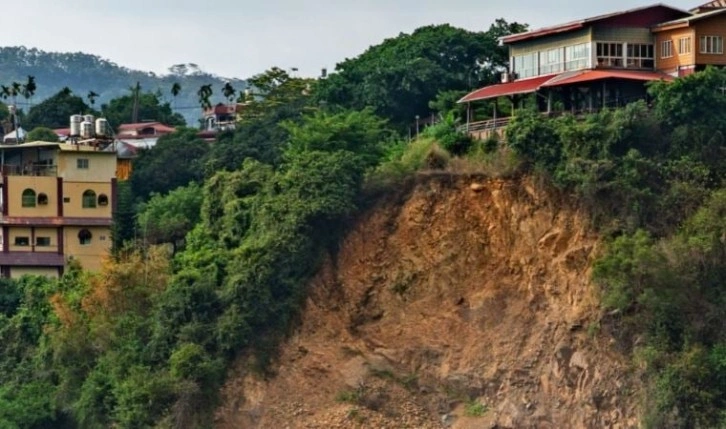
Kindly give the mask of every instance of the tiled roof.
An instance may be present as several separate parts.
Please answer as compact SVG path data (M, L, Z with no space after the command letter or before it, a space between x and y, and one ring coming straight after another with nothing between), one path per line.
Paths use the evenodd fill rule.
M638 80L641 81L667 80L669 81L675 79L671 76L656 72L646 71L624 70L585 70L580 72L564 73L553 78L541 85L541 87L552 87L599 80L612 79Z

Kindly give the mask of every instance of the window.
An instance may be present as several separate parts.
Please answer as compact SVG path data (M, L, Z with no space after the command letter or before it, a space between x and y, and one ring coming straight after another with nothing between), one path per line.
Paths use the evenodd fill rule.
M660 47L660 57L663 58L669 58L673 56L673 41L671 40L664 40Z
M30 242L29 237L17 236L16 238L15 236L14 244L17 246L29 246Z
M51 245L51 238L49 237L36 237L36 246L41 247L46 247Z
M721 36L700 36L700 53L705 54L723 54L723 40Z
M92 235L90 231L87 229L83 229L78 233L79 243L82 245L87 245L91 244Z
M94 191L90 190L87 190L83 193L82 198L82 207L85 208L95 208L96 206L96 195Z
M514 57L514 71L517 75L517 78L523 78L537 76L538 74L538 53L532 53Z
M540 53L540 74L542 75L561 72L564 66L562 56L563 48L556 48Z
M36 194L34 190L30 189L25 189L22 194L22 207L35 207L36 205Z
M565 52L565 69L567 71L584 69L589 67L591 54L591 43L583 43L576 45L566 47Z
M679 46L678 51L679 55L689 54L692 52L692 48L691 37L684 37L679 39Z
M71 200L70 197L64 197L63 200L64 203L70 203Z
M108 197L108 196L104 194L100 194L98 197L98 205L101 206L107 206L109 202Z
M654 68L654 48L652 44L627 44L627 67L632 68Z
M88 169L89 167L89 160L85 158L81 158L77 159L77 168L80 169Z
M40 205L47 205L48 203L48 196L44 193L39 193L37 197L37 204Z
M623 43L611 43L597 42L597 65L600 67L623 67Z

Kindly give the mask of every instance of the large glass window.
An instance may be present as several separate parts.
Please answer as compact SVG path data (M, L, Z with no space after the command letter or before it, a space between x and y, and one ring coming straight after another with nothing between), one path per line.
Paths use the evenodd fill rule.
M623 43L597 42L597 63L598 67L623 67Z
M565 69L567 71L584 69L589 67L591 54L591 43L583 43L576 45L566 47L565 52Z
M36 194L34 190L30 189L25 189L22 194L22 207L35 207L36 205Z
M654 48L652 44L627 44L627 67L634 68L654 68Z
M705 54L723 54L723 40L721 36L700 36L700 53Z
M563 58L563 48L557 48L555 49L551 49L540 53L540 75L562 72L564 67Z
M514 57L514 71L518 78L523 78L537 76L538 74L538 53L532 53Z

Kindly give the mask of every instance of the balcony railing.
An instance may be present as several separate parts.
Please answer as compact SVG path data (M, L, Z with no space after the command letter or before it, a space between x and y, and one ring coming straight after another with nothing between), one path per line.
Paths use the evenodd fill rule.
M57 165L31 164L21 165L5 164L0 167L1 175L14 176L40 176L53 177L57 175Z

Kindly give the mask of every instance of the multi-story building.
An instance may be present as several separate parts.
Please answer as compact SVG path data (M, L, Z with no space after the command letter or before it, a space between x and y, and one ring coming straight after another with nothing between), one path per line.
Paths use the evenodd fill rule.
M474 136L485 137L508 123L508 118L498 117L496 110L487 115L492 119L478 121L473 116L472 103L504 97L508 97L514 110L526 94L538 94L535 100L543 112L596 110L605 107L616 107L647 96L644 83L655 80L669 80L709 65L726 65L726 58L723 54L723 38L726 34L726 7L724 0L715 0L691 11L685 11L660 4L608 14L503 37L500 41L510 49L510 68L502 75L502 83L481 88L466 95L459 101L468 105L467 127Z
M0 169L2 173L0 184L1 227L0 273L6 277L18 277L24 274L55 276L61 275L70 258L78 261L85 269L98 270L112 243L111 232L112 217L116 191L116 152L112 150L102 150L95 145L37 142L15 145L0 145Z

